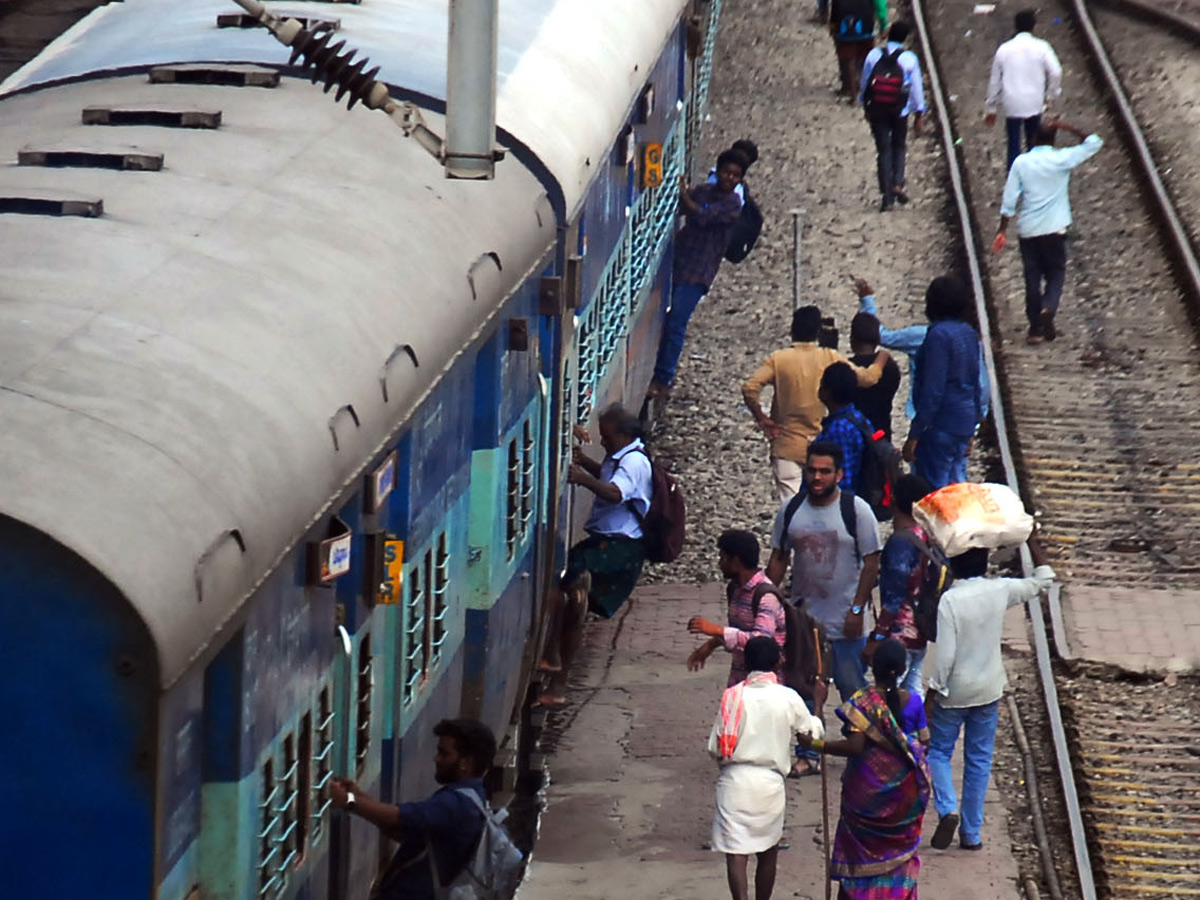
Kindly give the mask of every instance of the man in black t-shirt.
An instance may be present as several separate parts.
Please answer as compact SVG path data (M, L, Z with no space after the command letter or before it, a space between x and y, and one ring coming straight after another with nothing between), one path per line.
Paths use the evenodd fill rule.
M431 865L437 865L439 884L448 886L469 863L484 828L484 813L468 792L487 803L482 778L492 766L497 742L487 725L472 719L450 719L439 722L433 730L438 739L435 757L435 779L443 787L424 801L395 805L383 803L368 795L350 779L333 777L328 793L333 805L373 823L385 837L401 842L374 895L375 900L435 900L435 888Z
M856 388L853 405L868 418L876 430L883 430L887 440L892 441L891 419L894 399L900 383L901 374L897 363L889 357L884 367L882 376L874 386L867 388ZM868 313L857 313L852 320L850 332L851 362L858 366L868 365L874 361L880 342L880 323L876 317Z

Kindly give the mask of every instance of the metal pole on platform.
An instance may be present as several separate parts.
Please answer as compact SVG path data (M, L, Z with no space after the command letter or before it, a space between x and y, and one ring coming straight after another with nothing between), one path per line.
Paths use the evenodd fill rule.
M793 295L793 310L798 309L800 305L802 270L801 256L800 251L803 226L803 216L807 210L799 208L791 210L793 229L793 245L792 249L793 277L792 291Z

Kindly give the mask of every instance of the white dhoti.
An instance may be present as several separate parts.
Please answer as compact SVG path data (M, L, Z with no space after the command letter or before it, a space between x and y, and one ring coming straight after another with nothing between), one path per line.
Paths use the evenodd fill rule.
M775 846L782 837L786 802L785 779L776 769L756 764L730 763L722 767L716 789L716 804L712 832L712 847L714 851L733 854L752 854L762 852Z

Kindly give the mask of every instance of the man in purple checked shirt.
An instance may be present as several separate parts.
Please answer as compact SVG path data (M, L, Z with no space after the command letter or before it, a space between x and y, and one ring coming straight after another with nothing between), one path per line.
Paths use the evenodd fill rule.
M746 157L739 151L727 150L717 158L717 184L704 184L688 189L681 183L679 210L686 218L686 224L676 237L673 273L673 288L657 355L653 378L647 395L652 398L667 398L673 384L690 317L711 286L729 245L734 227L740 215L742 203L735 190L744 176L748 163Z

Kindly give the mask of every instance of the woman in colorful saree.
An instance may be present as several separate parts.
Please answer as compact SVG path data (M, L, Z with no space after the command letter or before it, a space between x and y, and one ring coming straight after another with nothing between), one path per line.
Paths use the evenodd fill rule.
M831 877L840 883L839 900L917 900L918 849L925 809L930 796L930 777L924 753L928 735L921 698L897 687L906 672L907 659L904 647L893 638L880 643L871 663L876 686L861 689L836 712L846 725L846 739L826 742L816 740L808 742L817 751L849 758L842 782L841 812L832 854Z

